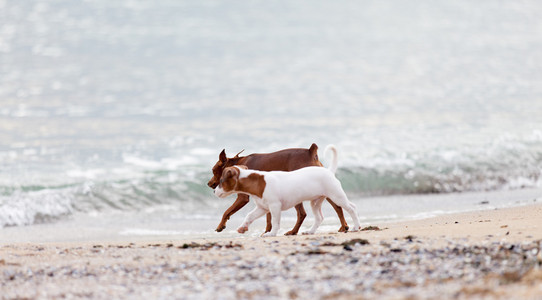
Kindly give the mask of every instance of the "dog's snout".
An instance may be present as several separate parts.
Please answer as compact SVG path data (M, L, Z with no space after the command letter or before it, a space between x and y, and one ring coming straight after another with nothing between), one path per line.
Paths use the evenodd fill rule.
M226 192L219 186L220 187L218 187L214 189L214 193L216 196L220 198L224 198L228 196L230 194Z
M215 188L219 185L218 184L215 180L211 179L207 184L210 188L214 189Z

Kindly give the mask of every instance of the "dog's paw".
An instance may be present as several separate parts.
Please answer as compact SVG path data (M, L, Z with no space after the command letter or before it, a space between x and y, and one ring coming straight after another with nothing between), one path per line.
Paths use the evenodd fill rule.
M241 233L242 234L246 232L247 230L248 232L248 227L246 226L242 226L237 229L238 233Z
M286 236L293 235L297 235L297 231L291 230L285 233Z
M341 226L339 230L337 231L340 232L346 232L344 233L348 232L349 228L349 226Z
M268 232L264 233L260 236L263 237L272 237L276 236L276 233Z
M361 230L361 226L354 226L351 231L354 232L360 231Z
M216 228L216 232L220 232L224 230L226 227L225 225L220 225Z

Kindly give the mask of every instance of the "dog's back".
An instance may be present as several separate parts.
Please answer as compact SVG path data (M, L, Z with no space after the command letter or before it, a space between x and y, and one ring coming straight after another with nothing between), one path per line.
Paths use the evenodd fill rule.
M224 150L220 153L218 162L213 167L213 177L208 181L208 186L214 189L218 185L224 169L236 165L244 165L253 170L270 171L291 171L310 166L322 166L317 155L318 146L313 143L310 148L294 148L286 149L270 153L257 153L242 157L239 156L239 154L232 158L227 158Z
M322 166L318 158L317 151L318 148L316 144L312 144L309 149L297 148L287 149L271 153L261 154L256 153L246 156L243 162L249 169L265 171L291 171L310 166Z
M288 203L288 208L304 200L311 200L323 197L333 198L345 196L340 181L334 176L337 169L338 159L336 146L328 145L325 150L325 153L332 152L331 162L327 169L317 166L311 166L305 167L288 172L284 171L266 171L244 170L243 173L248 173L253 172L262 175L267 184L265 193L272 195L277 195Z
M282 209L288 209L305 200L311 200L323 197L336 198L344 195L340 182L330 170L320 167L308 167L289 172L280 171L262 172L250 170L244 172L254 172L263 176L266 183L266 187L263 196L272 195L279 197L287 205Z

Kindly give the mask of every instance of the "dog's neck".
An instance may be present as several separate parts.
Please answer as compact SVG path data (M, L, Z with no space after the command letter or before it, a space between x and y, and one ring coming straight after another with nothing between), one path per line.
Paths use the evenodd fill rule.
M226 163L225 162L224 168L233 166L238 165L244 165L244 160L245 162L246 157L241 157L235 156L237 157L229 158L228 159Z

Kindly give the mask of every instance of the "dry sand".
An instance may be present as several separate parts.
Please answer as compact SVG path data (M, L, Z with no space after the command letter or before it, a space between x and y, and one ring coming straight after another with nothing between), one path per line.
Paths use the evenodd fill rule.
M429 219L389 224L373 224L381 230L369 230L353 233L320 233L315 235L260 238L242 236L232 239L210 239L191 241L173 239L141 242L119 241L115 242L24 244L0 244L0 298L5 299L117 298L138 299L312 299L494 299L542 299L542 204L533 204L528 206L441 216Z

